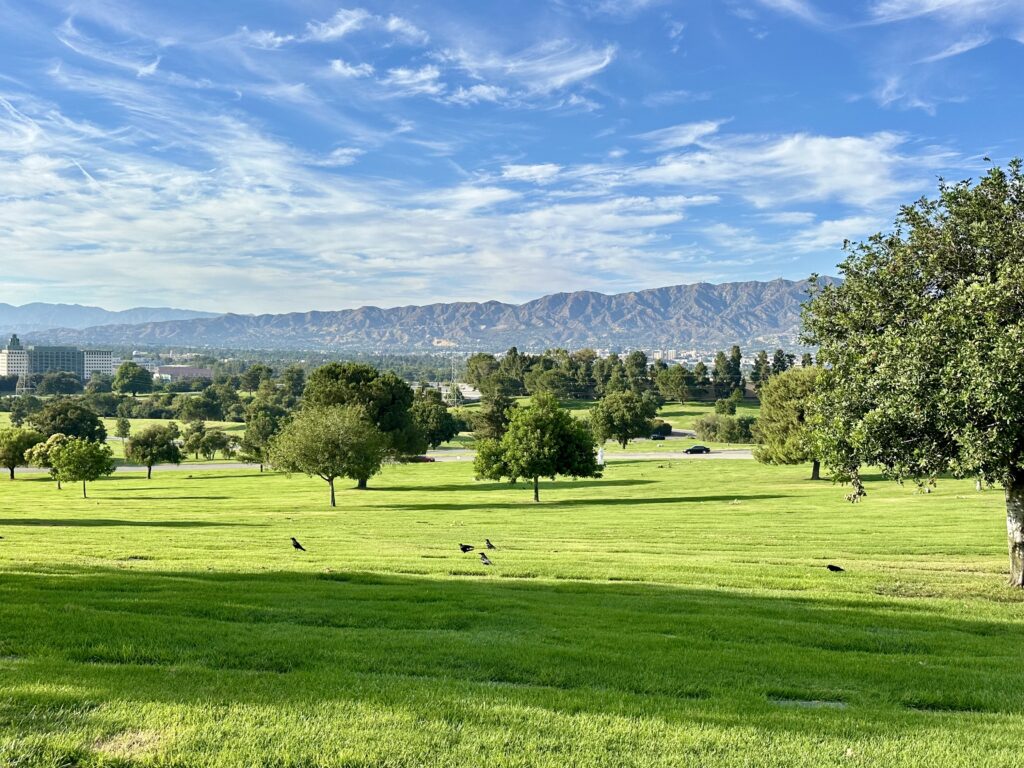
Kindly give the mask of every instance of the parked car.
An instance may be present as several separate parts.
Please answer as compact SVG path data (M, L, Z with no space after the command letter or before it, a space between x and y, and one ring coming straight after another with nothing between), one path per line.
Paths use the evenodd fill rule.
M711 451L711 449L705 446L701 445L694 445L684 450L684 452L688 454L709 454Z
M409 457L408 461L412 463L420 463L433 462L436 460L432 457L421 455Z
M649 438L650 440L657 441L661 441L665 440L665 435L658 433L652 433Z

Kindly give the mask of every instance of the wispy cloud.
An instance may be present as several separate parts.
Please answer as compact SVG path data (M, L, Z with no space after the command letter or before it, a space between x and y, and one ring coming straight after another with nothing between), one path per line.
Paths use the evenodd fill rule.
M775 11L794 16L806 22L817 24L823 23L824 17L812 3L808 0L756 0L762 5Z
M356 78L367 77L373 75L375 71L374 67L367 63L351 64L341 59L335 59L330 61L330 72L334 75L345 78Z
M391 93L399 95L439 95L445 91L446 87L440 80L441 73L438 67L430 64L419 68L399 67L388 69L387 76L381 79L382 84L391 88Z
M655 150L659 151L699 144L702 139L717 132L726 120L707 120L671 126L641 134L637 137L647 142Z
M504 55L493 52L483 53L473 53L465 49L448 50L442 55L445 60L462 69L472 76L484 80L512 81L521 89L529 93L544 94L563 89L586 80L602 71L611 64L615 57L616 49L612 46L596 49L563 39L541 43L511 55Z

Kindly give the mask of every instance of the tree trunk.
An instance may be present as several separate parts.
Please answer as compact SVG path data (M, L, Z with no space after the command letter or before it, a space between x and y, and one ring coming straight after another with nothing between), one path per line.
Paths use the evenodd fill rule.
M260 463L259 466L259 472L262 473L264 472L264 467L263 463Z
M357 489L366 490L368 486L368 478L359 478L357 482Z
M84 479L82 482L82 488L83 498L87 498L86 487L86 482Z
M57 487L59 491L62 490L62 481L59 479L57 479L56 484L57 482Z
M533 477L533 496L534 502L539 502L539 481L538 477Z
M1008 544L1010 563L1010 585L1020 588L1024 588L1024 476L1016 477L1012 475L1005 488L1007 523Z
M335 487L334 482L334 478L330 478L328 481L330 488L330 505L332 508L336 506Z
M820 480L820 462L818 459L814 459L812 465L812 469L811 480Z
M8 468L9 470L9 480L14 480L15 478L15 469L13 466Z
M150 480L152 475L152 465L148 465L147 468L147 480Z

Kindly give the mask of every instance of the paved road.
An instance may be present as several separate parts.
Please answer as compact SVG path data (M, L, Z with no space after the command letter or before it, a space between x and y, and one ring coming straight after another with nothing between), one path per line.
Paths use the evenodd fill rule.
M606 462L630 460L693 460L699 461L729 459L752 459L752 452L748 449L725 449L716 450L709 454L687 454L680 451L612 453L605 453ZM172 465L158 465L153 468L154 473L167 472L196 472L258 469L260 465L240 462L217 462L213 463ZM476 453L466 449L446 449L427 454L439 462L472 461ZM145 468L125 465L116 467L115 473L136 473L145 472ZM32 467L18 467L16 475L45 473L49 470Z

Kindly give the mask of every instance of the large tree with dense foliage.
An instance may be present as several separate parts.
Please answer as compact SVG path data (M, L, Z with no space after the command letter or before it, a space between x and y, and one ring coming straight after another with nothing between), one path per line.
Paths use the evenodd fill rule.
M658 391L664 399L677 401L682 405L691 395L691 387L694 382L692 373L683 365L674 364L659 370L656 376L656 383Z
M178 440L180 432L176 423L172 422L168 425L152 425L138 432L127 442L125 452L127 459L147 468L147 479L151 479L153 466L160 463L169 464L180 464L182 460L182 455Z
M818 363L823 366L816 395L814 424L823 463L836 477L853 482L853 499L865 494L859 467L878 466L891 478L930 482L943 473L982 479L1005 488L1011 583L1024 588L1024 178L1019 160L1006 169L994 168L977 183L941 184L938 199L924 199L901 210L892 233L875 235L863 243L847 244L847 257L840 266L844 282L822 288L805 310L806 341L819 346Z
M100 417L80 399L70 398L61 398L49 402L39 411L30 417L31 425L46 436L60 433L72 438L78 438L95 442L103 442L107 438L106 430Z
M271 461L275 468L322 478L330 486L330 505L336 506L335 481L339 476L356 480L358 489L365 489L369 478L379 471L389 449L387 437L378 429L360 404L343 406L305 407L286 425L273 441L270 453Z
M13 427L5 429L0 429L0 466L6 467L9 471L9 480L15 480L15 467L27 464L26 453L36 445L44 441L44 436L35 430L21 427Z
M269 454L273 438L279 433L288 415L286 410L274 402L257 397L246 409L245 423L246 427L240 445L243 457L247 461L259 463L261 473L269 460Z
M760 389L761 407L755 430L759 444L754 450L754 456L758 461L768 464L796 464L812 462L811 480L820 479L820 465L813 442L810 426L809 411L815 390L815 386L820 370L814 367L804 368L790 368L782 373L773 375Z
M640 395L633 391L609 393L590 410L589 419L594 436L600 443L613 438L622 448L626 447L630 439L647 436L651 434L653 420L657 413L658 407L657 401L647 393Z
M83 389L82 381L76 373L63 371L52 371L43 375L34 392L39 396L52 395L67 395L81 393Z
M140 393L150 392L153 387L153 376L150 371L131 361L125 361L119 367L115 374L113 381L113 389L118 392L129 393L134 396Z
M415 425L426 441L430 448L436 448L442 444L454 438L459 432L459 422L452 414L437 389L422 389L417 393L411 409L411 414Z
M410 410L415 396L410 386L395 374L388 372L382 373L372 366L350 362L333 362L314 370L309 376L303 396L304 407L320 408L342 405L357 405L362 407L365 414L386 438L389 452L393 457L421 454L426 448L426 442L414 424Z
M500 440L481 440L473 466L478 477L499 480L506 477L513 482L521 478L532 480L534 501L539 501L539 477L553 478L560 475L575 477L598 477L602 474L597 463L596 442L587 424L574 418L568 411L560 407L556 399L547 393L534 396L532 404L514 410L507 430Z
M38 467L48 469L51 476L56 482L59 491L62 486L61 479L53 463L53 458L58 450L70 439L65 435L58 433L35 445L25 453L25 462Z

